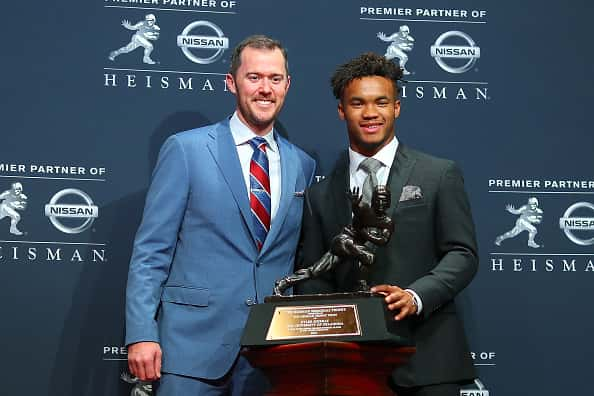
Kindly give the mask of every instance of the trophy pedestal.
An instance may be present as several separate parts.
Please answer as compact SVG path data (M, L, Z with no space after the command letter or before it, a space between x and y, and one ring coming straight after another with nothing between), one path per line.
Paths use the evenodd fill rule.
M267 297L264 304L252 305L241 342L244 347L256 347L316 341L334 341L380 343L396 346L414 346L409 327L409 320L396 321L392 318L395 314L388 310L382 295L366 292L323 294L317 295L277 296Z
M414 347L395 347L384 344L374 344L328 341L311 342L263 347L251 347L242 349L242 353L254 367L258 367L265 372L272 384L272 390L265 395L270 396L318 396L322 395L347 396L373 395L378 396L393 396L394 392L389 389L388 382L389 376L397 366L404 363L415 351Z
M409 327L410 320L395 321L393 312L389 311L382 295L366 292L316 295L280 296L267 297L264 304L252 306L241 342L243 347L242 353L254 367L262 369L272 383L273 389L267 396L312 396L324 395L343 396L368 395L381 396L394 395L388 385L390 375L397 366L404 363L415 350Z

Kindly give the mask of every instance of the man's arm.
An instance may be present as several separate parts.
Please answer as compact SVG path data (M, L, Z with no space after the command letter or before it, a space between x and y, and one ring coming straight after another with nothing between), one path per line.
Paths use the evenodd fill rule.
M126 296L126 345L128 345L128 359L131 372L142 380L154 379L160 377L161 355L156 317L160 301L162 286L168 276L178 236L178 232L183 218L189 192L189 181L188 170L183 149L176 137L172 136L163 145L153 174L153 178L147 195L143 218L135 239L128 277Z
M468 198L464 186L463 179L460 169L451 161L442 176L436 200L435 237L436 249L438 254L436 266L426 275L413 282L408 288L414 290L419 296L423 304L422 316L426 317L446 303L452 301L456 295L468 285L478 270L478 252L475 233L475 229Z
M418 313L425 318L445 304L453 300L456 295L467 286L474 276L478 267L478 257L474 226L471 214L469 202L464 187L461 171L451 162L442 175L436 199L435 237L436 249L438 254L436 266L426 275L416 280L405 289L391 285L380 285L373 287L372 291L384 294L389 309L396 312L395 319L399 320ZM416 302L416 296L420 301Z

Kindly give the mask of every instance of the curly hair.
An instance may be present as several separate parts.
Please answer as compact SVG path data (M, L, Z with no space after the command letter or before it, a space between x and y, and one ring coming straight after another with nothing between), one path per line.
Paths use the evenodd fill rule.
M393 62L387 59L383 56L378 55L374 53L368 52L361 55L338 67L334 73L330 80L334 95L337 99L341 99L345 88L349 83L355 79L371 76L378 76L387 78L393 82L396 96L399 92L398 81L402 81L402 77L403 73L402 69Z
M286 73L289 74L289 69L287 51L280 42L264 35L253 35L246 38L236 46L232 53L229 73L235 77L237 71L241 64L241 52L247 47L258 49L263 49L272 50L279 49L284 57Z

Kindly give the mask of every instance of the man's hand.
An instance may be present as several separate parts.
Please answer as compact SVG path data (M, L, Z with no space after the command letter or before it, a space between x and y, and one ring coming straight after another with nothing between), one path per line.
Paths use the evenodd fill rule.
M155 342L138 342L128 346L128 366L131 373L141 380L146 381L151 381L159 379L161 376L161 362L162 352L159 344Z
M392 311L400 311L395 317L395 320L401 320L408 316L413 315L417 312L417 307L415 303L412 294L396 286L383 284L371 288L371 292L382 294L386 296L385 300L388 305L388 309Z

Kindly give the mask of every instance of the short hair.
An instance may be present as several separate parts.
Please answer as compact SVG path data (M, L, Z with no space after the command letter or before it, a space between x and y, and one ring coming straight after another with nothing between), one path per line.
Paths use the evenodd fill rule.
M237 45L234 49L231 58L229 73L235 77L237 71L241 65L241 52L247 47L258 49L265 49L272 50L279 49L284 57L287 76L289 71L287 52L280 42L264 35L253 35L246 38Z
M338 67L331 78L331 84L334 96L340 100L343 94L345 88L349 83L355 79L371 76L377 76L384 77L392 81L394 85L395 95L398 96L399 90L398 81L402 81L403 70L393 62L380 55L369 52L361 55Z

